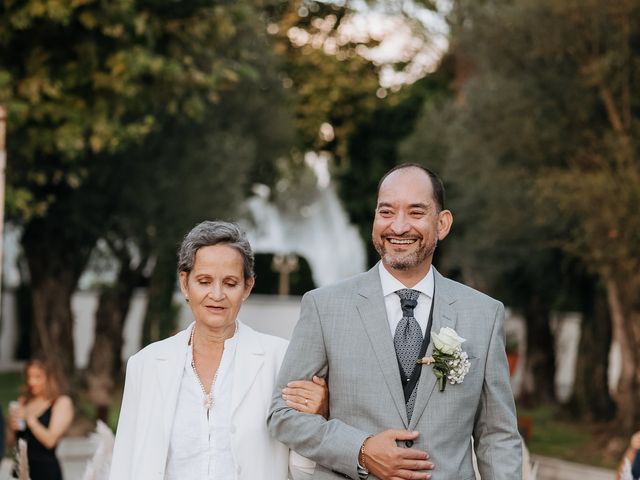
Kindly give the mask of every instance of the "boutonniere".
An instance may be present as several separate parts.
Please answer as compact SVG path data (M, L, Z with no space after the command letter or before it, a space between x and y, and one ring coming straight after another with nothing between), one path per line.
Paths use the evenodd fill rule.
M470 364L467 353L462 350L462 345L466 340L458 335L456 331L448 327L442 327L439 333L431 333L431 337L434 345L432 356L418 359L416 363L426 365L433 365L433 371L438 381L440 392L444 391L447 381L452 384L462 383L467 373L469 372Z

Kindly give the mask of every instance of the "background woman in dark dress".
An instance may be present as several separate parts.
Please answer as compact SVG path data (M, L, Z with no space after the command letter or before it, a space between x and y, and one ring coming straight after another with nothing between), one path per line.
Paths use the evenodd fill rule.
M11 409L9 416L10 429L15 437L25 439L27 443L28 460L31 480L62 480L62 474L60 466L55 454L56 447L60 439L69 427L73 419L74 411L71 399L67 396L61 394L58 383L48 371L45 364L38 360L30 360L25 367L25 380L24 395L18 399L18 405Z

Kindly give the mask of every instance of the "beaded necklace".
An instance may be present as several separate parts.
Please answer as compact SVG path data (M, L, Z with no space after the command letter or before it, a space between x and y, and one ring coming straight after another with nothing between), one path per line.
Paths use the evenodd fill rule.
M219 368L215 373L211 385L209 393L207 393L199 376L196 369L195 362L195 352L193 340L194 339L195 325L192 329L189 342L191 346L192 350L192 354L191 365L193 371L197 379L202 392L204 397L203 400L203 407L207 410L207 414L214 404L214 387L218 374Z

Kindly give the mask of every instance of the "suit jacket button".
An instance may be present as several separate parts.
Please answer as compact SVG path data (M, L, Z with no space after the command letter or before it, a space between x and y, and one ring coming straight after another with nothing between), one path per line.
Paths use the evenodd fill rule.
M405 445L407 448L411 448L413 446L414 442L413 440L406 440L405 443Z

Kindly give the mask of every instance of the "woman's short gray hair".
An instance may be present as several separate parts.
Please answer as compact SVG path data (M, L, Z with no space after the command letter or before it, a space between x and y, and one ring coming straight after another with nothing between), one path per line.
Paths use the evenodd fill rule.
M178 272L186 272L188 275L192 270L194 266L196 253L200 248L208 246L223 244L236 249L241 255L243 259L243 272L245 280L254 276L254 255L250 244L244 232L235 223L220 221L203 221L197 225L184 237L178 253Z

